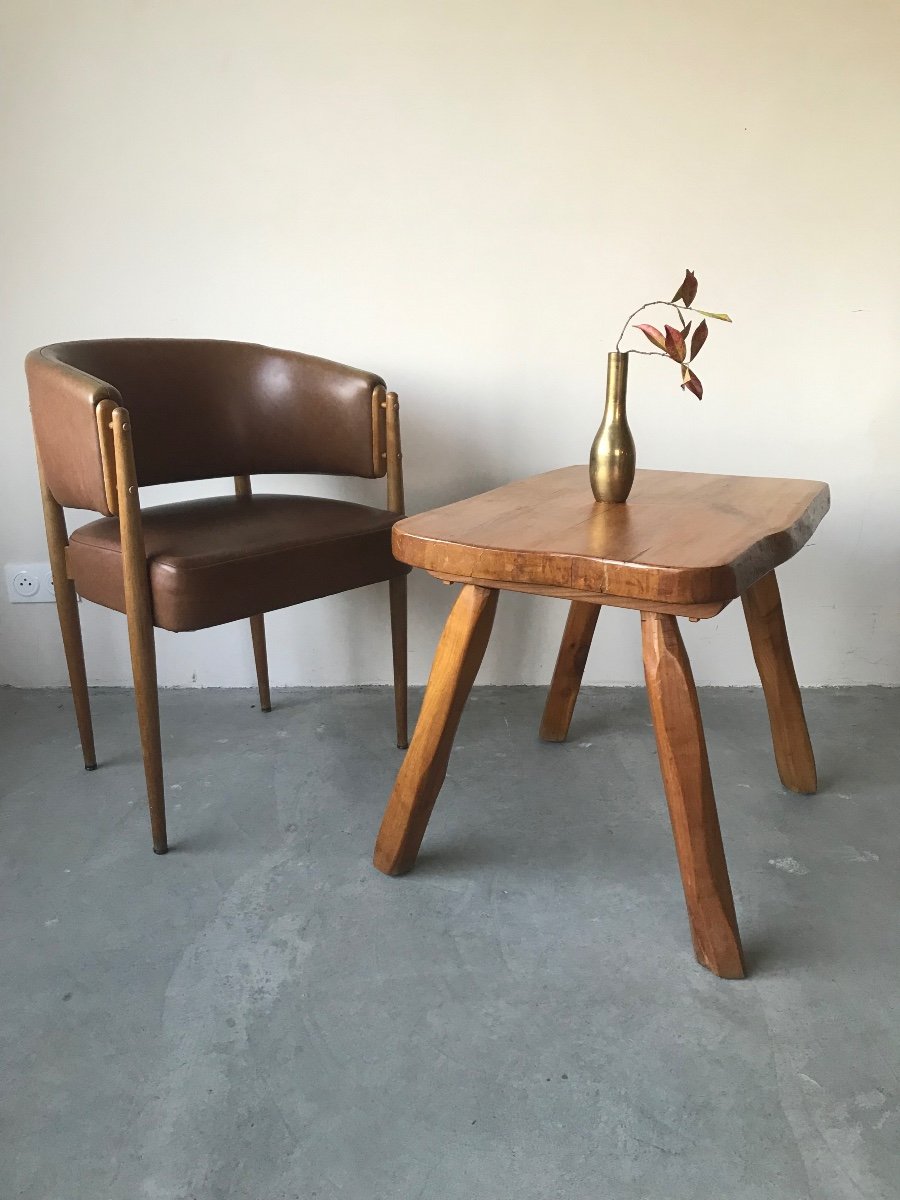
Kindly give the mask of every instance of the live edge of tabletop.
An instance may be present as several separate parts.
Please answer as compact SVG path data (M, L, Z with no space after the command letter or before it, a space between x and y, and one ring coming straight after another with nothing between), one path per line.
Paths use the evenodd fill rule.
M700 618L714 616L758 579L792 557L807 541L829 509L829 486L814 481L639 470L628 502L621 504L597 504L589 489L586 466L571 466L508 484L484 494L404 519L394 527L393 544L397 558L443 579L568 598Z

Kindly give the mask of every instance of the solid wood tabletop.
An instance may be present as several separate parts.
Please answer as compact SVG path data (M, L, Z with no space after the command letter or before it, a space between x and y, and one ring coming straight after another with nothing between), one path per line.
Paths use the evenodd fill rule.
M572 466L514 482L478 496L405 519L394 526L393 544L396 557L442 578L563 596L582 595L635 607L651 606L703 616L712 615L781 563L793 556L808 540L829 508L829 489L825 483L803 480L638 470L630 498L624 504L596 503L591 492L586 466Z

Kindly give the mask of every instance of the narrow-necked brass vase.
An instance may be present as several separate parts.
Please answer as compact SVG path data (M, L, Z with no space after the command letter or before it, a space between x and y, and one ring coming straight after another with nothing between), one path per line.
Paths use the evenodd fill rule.
M602 422L591 447L589 473L594 498L599 502L621 503L627 499L633 484L636 466L636 453L635 444L627 421L626 408L626 394L628 363L628 352L611 352L608 357L606 403Z

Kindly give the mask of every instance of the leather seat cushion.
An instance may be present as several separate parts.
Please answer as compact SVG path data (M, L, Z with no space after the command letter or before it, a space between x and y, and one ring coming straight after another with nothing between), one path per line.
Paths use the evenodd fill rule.
M411 569L393 558L390 532L399 514L353 503L321 498L278 495L202 499L148 508L142 514L155 626L176 632L209 627L406 574ZM68 553L69 570L80 596L113 609L125 612L124 581L118 519L103 517L72 532Z

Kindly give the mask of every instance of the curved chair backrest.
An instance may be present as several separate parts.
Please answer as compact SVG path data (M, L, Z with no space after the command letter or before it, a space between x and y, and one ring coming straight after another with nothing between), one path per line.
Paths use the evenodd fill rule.
M143 485L265 473L316 473L375 478L385 475L384 382L378 376L312 356L256 345L216 340L120 339L61 343L32 351L25 362L36 441L47 488L60 505L108 513L96 409L104 398L128 410L132 427L137 481Z

